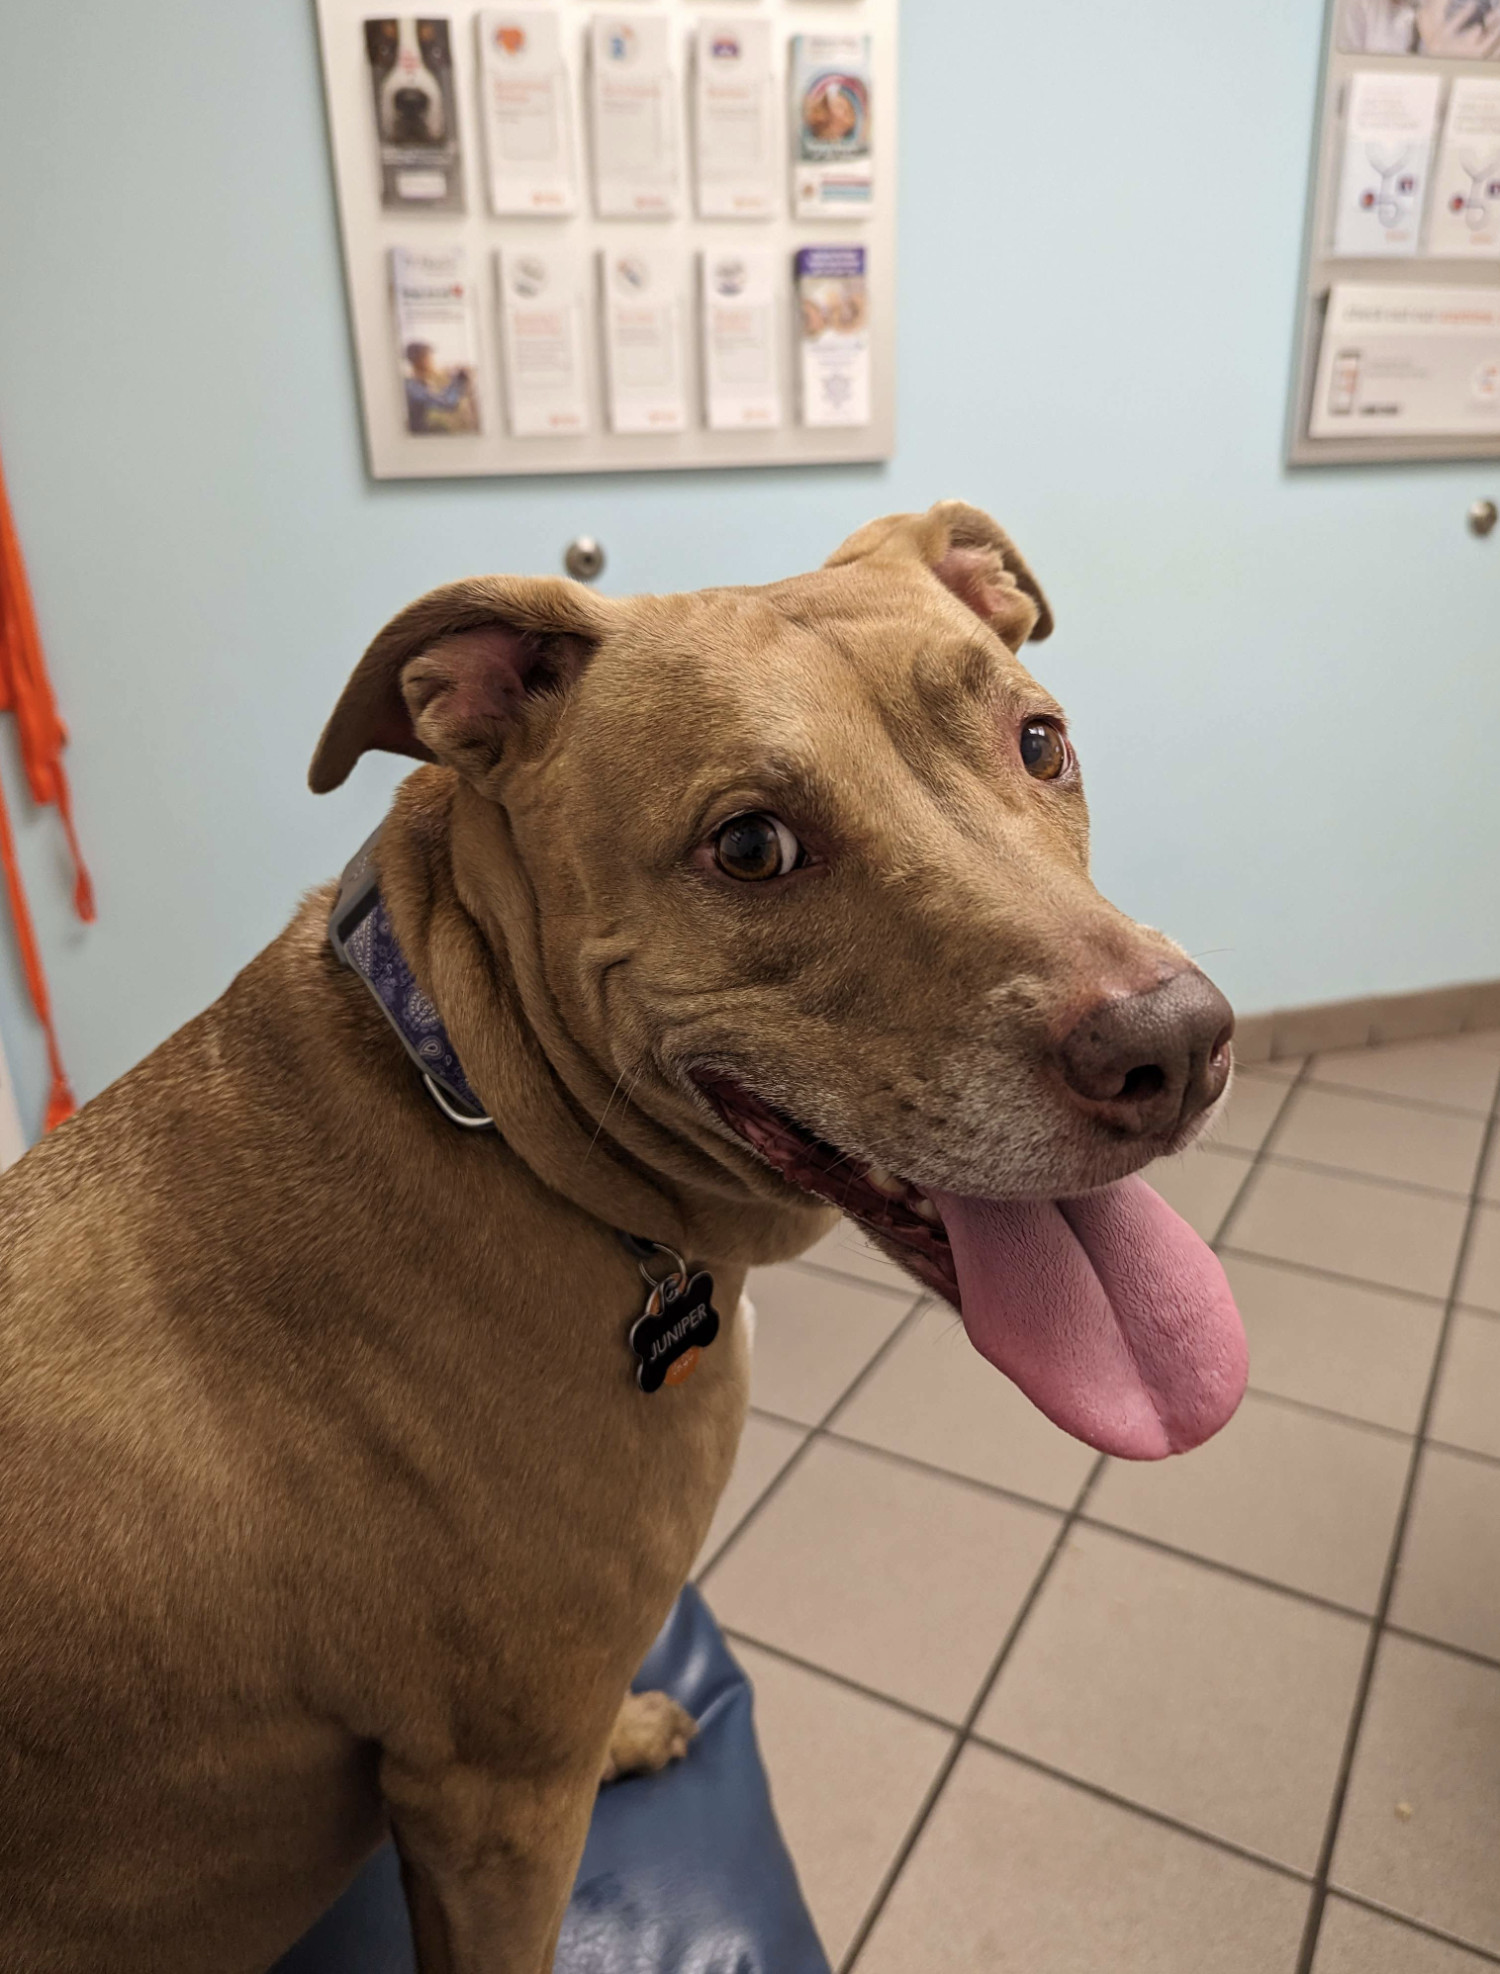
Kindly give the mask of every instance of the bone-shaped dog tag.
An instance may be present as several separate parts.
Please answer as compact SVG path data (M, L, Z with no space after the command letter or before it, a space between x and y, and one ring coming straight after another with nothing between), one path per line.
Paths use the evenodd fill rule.
M674 1278L655 1289L630 1334L630 1345L638 1360L636 1378L641 1391L652 1395L663 1387L683 1385L695 1372L703 1352L716 1340L721 1322L712 1302L714 1284L711 1276L701 1272L690 1279Z

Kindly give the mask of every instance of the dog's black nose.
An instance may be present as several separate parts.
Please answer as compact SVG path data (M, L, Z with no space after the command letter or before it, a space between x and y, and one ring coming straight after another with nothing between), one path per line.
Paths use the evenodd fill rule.
M1108 1000L1091 1011L1062 1042L1057 1055L1068 1087L1100 1121L1132 1136L1171 1136L1220 1097L1230 1074L1234 1015L1226 999L1200 971L1189 967L1152 991Z

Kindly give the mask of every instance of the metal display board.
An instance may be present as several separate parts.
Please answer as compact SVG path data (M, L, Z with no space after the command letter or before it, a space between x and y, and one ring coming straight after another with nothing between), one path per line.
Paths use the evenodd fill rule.
M1307 218L1287 453L1293 466L1500 458L1500 119L1500 4L1495 0L1328 0L1321 96ZM1412 419L1360 369L1373 347L1387 379L1411 367L1398 338L1405 333L1419 363L1432 351L1433 324L1438 334L1464 333L1456 353L1441 358L1452 370L1452 410L1431 419L1451 429L1402 430ZM1384 87L1379 78L1429 78L1414 87L1436 104L1430 148L1402 139L1366 142L1369 106L1402 94ZM1410 243L1370 253L1359 224L1399 219L1404 199L1410 206ZM1489 109L1460 125L1453 92L1477 83ZM1425 325L1388 339L1409 294L1408 317ZM1351 155L1368 171L1364 185L1353 182ZM1455 133L1477 128L1480 136L1467 145Z
M504 12L467 0L440 13L388 16L371 0L316 0L347 291L369 470L376 480L878 461L894 449L898 0L634 0L616 13L583 0L521 0L514 17L530 28L543 13L559 21L565 80L558 95L572 121L577 209L563 216L532 212L496 218L491 183L491 40L519 47L522 28L503 26ZM668 217L604 217L592 62L608 23L647 44L665 19L675 117L681 138L677 211ZM707 22L733 47L739 28L769 30L775 201L755 218L703 219L699 120L703 114L694 63ZM867 73L854 76L874 187L869 203L798 218L794 170L799 110L792 102L794 37L870 37ZM462 248L475 338L473 429L412 430L410 351L428 347L401 333L393 268ZM516 331L501 288L501 256L507 269L562 260L578 272L577 423L586 429L532 436L516 413ZM607 316L615 342L605 349L605 269L624 269L626 254L675 285L681 429L623 430L609 360L622 375L617 311ZM764 418L763 428L710 428L703 285L708 265L731 270L739 253L768 281L778 397L746 412ZM441 33L439 70L458 154L406 183L432 202L391 211L392 165L371 34L411 36ZM847 265L863 266L868 415L858 424L810 424L804 414L805 330L810 268ZM521 357L533 376L549 362L546 344L534 337ZM717 342L719 375L733 372L732 338ZM860 257L799 258L812 248L864 250ZM726 155L740 141L726 122Z

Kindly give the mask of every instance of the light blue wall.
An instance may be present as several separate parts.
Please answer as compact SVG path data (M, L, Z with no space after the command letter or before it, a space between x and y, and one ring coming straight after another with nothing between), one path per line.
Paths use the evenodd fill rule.
M1470 499L1500 489L1500 466L1287 476L1279 460L1322 7L1314 0L1121 6L1114 0L906 0L900 453L890 470L373 488L361 466L308 0L7 0L0 89L0 438L73 747L69 756L103 916L87 935L68 924L55 822L21 815L24 853L72 1071L92 1093L212 996L374 823L393 775L368 763L352 788L320 804L304 793L303 769L323 717L366 637L395 607L434 582L480 569L551 570L574 531L602 536L622 589L772 578L810 564L872 513L959 493L1001 515L1052 588L1063 628L1038 665L1072 708L1092 784L1100 881L1130 911L1172 929L1249 1009L1500 975L1497 885L1500 540L1477 545L1461 525ZM10 959L0 961L0 1025L32 1121L42 1098L41 1054Z

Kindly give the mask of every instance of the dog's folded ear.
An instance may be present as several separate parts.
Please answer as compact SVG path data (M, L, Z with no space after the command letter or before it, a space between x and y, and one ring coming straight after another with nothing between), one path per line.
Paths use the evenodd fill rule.
M1052 611L1040 584L1006 532L983 511L959 501L946 501L921 514L897 515L873 522L853 535L824 565L831 568L861 562L886 563L921 560L939 581L988 625L1012 651L1050 636L1054 627Z
M375 638L350 679L318 744L308 779L315 794L340 787L364 752L376 749L451 766L476 779L493 770L526 704L544 694L561 692L577 677L610 624L609 604L579 585L558 579L489 577L466 580L438 589L408 606Z

